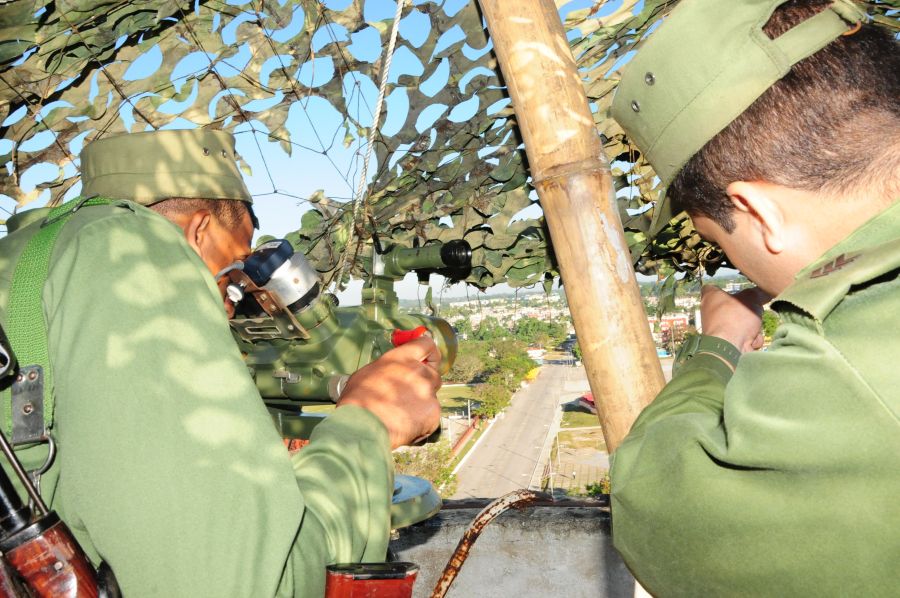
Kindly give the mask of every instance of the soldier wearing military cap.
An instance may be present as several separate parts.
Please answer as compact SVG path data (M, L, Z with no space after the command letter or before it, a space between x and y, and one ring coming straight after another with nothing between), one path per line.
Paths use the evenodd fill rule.
M613 115L656 170L666 191L655 208L653 233L685 210L702 236L718 244L757 288L730 296L712 286L703 288L701 309L704 334L687 342L677 357L674 378L642 414L614 456L611 474L614 542L639 581L655 595L895 596L900 555L900 334L900 53L892 36L869 23L864 13L849 0L682 0L627 66L614 100ZM761 305L771 298L781 322L767 351L760 352Z
M46 372L45 421L37 427L37 441L52 437L57 454L39 480L44 500L61 515L91 558L111 564L125 596L322 596L327 563L384 560L388 542L393 473L390 450L432 431L439 419L437 350L431 338L420 338L392 351L350 378L335 412L315 429L307 448L289 457L257 392L229 330L226 313L234 309L212 275L249 253L254 224L250 195L235 164L233 136L203 129L150 132L102 138L87 145L81 155L82 198L35 218L21 218L0 242L0 318L8 332L16 319L33 317L47 327L42 346L52 367ZM17 450L27 469L37 469L48 460L48 442L36 441ZM12 415L5 399L3 417L8 426Z

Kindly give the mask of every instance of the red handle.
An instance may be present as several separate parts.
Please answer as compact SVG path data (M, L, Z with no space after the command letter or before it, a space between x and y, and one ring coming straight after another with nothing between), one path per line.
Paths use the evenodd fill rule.
M391 339L393 346L397 347L421 336L427 332L427 328L424 326L419 326L411 330L405 330L395 329L392 334Z

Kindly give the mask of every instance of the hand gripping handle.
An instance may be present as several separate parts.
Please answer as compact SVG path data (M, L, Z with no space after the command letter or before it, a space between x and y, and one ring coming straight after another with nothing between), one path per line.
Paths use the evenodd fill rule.
M391 341L394 348L420 337L428 331L427 326L419 326L413 329L407 330L395 329L392 334ZM440 424L437 429L429 435L416 440L411 444L414 446L436 442L440 439L441 429Z
M423 326L419 326L413 329L407 330L395 329L392 334L391 341L393 346L397 347L415 339L418 338L427 332L427 327Z

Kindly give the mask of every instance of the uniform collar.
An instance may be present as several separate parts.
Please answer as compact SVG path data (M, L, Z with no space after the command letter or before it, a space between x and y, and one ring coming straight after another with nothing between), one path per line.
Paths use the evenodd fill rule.
M895 201L890 207L875 216L798 273L793 283L773 301L773 307L777 310L789 304L809 314L818 322L822 322L853 288L863 285L900 268L900 201Z

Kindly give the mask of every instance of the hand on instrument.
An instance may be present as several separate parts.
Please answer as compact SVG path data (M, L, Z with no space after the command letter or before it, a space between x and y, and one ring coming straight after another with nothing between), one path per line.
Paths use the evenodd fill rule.
M431 336L421 336L385 353L377 360L359 370L349 378L338 402L338 408L344 405L356 405L367 409L377 416L387 428L393 448L410 444L434 431L440 423L440 407L435 393L442 384L438 369L442 357Z
M771 297L761 290L755 287L741 291L735 294L729 294L713 285L706 285L701 290L701 316L704 335L721 338L731 343L743 353L749 352L761 348L763 343L763 336L761 326L761 318L764 304L771 300Z

